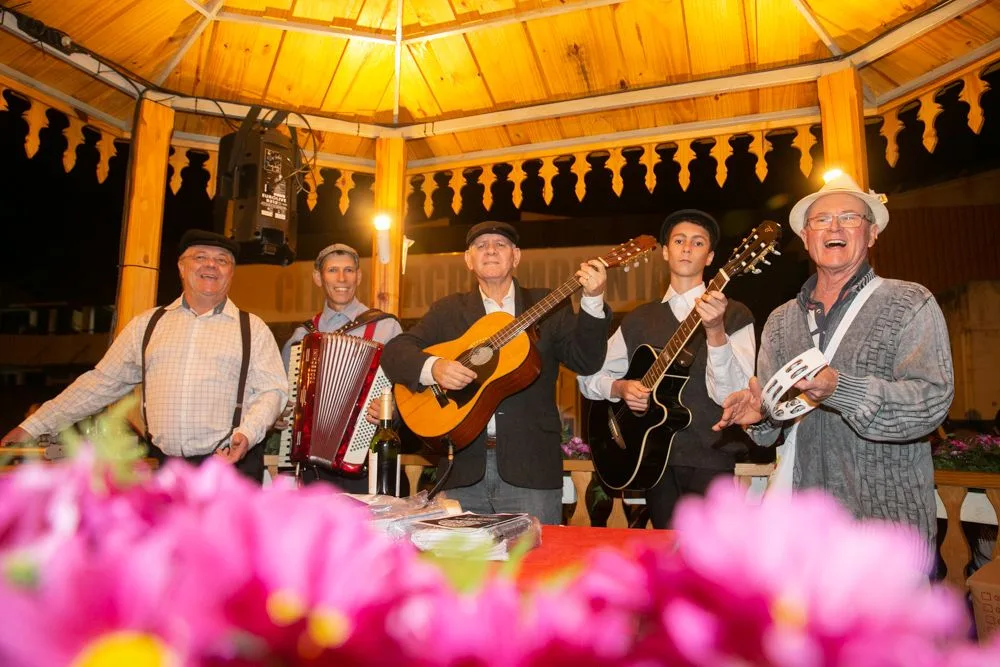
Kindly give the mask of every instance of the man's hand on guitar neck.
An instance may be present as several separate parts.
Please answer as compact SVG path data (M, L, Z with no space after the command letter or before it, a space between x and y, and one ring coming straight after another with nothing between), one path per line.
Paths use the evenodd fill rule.
M649 407L651 390L645 387L640 381L634 380L616 380L612 383L611 392L611 398L619 398L625 401L626 405L635 413L640 414L644 413Z
M712 347L720 347L726 344L726 334L724 326L724 318L728 300L719 290L707 291L696 300L694 306L702 320L706 333L707 344Z
M584 295L591 297L603 295L607 278L605 266L599 260L590 260L587 262L581 263L580 268L575 275L584 289Z
M472 370L457 361L442 358L438 358L434 363L431 370L435 383L444 389L449 390L459 390L464 388L471 382L477 378L477 374Z
M723 412L721 420L712 427L714 431L719 431L733 424L746 426L762 421L764 417L764 409L762 405L762 392L759 380L755 377L751 377L748 388L730 394L722 404Z

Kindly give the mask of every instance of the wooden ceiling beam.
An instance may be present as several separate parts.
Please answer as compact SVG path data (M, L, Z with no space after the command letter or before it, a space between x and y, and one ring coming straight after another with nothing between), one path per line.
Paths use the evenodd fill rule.
M581 0L577 2L565 2L561 4L527 11L523 12L479 20L461 22L457 25L439 29L431 29L425 32L411 35L406 37L402 40L404 44L423 42L455 36L485 29L561 15L605 6L623 4L629 0Z
M398 128L405 138L420 138L510 124L605 111L616 109L713 95L721 93L816 81L824 73L843 67L836 61L825 61L761 71L667 85L564 101L547 103L438 121L422 123Z
M409 161L407 165L407 173L421 173L447 168L488 165L514 158L548 157L568 153L615 148L657 142L675 141L713 136L721 132L743 133L820 123L820 109L816 106L789 110L705 121L700 121L593 136L584 136L554 141Z
M393 124L398 124L399 120L401 80L402 34L403 8L403 0L396 0L397 17L395 35L394 58L394 86L393 109Z
M804 0L792 0L798 11L803 18L827 47L833 56L839 56L843 54L843 50L838 46L831 36L820 23Z
M133 98L137 97L140 92L146 89L145 85L121 74L87 53L80 52L67 54L46 44L23 32L17 25L16 15L9 11L2 11L2 22L0 28L52 56L69 64Z
M950 75L978 61L988 59L1000 52L1000 36L978 48L948 62L877 97L877 107L881 108L901 98L932 84L940 84ZM983 63L984 66L989 63Z
M843 59L849 65L860 68L870 64L918 38L924 34L973 9L988 0L945 0L947 1L898 26L865 45L846 55Z
M241 23L284 31L335 37L346 39L389 45L395 45L395 37L384 33L365 31L354 28L347 28L308 22L284 20L261 16L248 15L230 10L222 10L217 16L215 20L228 22Z
M170 60L152 80L157 85L162 85L208 26L215 18L218 14L223 6L224 0L214 0L214 3L208 11L188 35L178 50Z
M203 16L208 17L210 14L209 10L197 0L184 0L187 4L203 15Z

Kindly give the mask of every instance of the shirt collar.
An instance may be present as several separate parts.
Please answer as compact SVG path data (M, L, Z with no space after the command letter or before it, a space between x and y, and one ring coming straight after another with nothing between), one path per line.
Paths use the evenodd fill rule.
M507 293L503 298L501 303L499 304L501 308L511 300L514 298L514 281L512 280ZM492 300L492 298L486 295L481 286L480 285L479 289L481 297L484 303L488 300Z
M355 298L341 311L334 310L328 303L324 302L323 310L320 318L322 323L329 324L342 319L345 323L354 320L359 315L369 309L365 305L361 303Z
M867 261L862 262L857 271L846 283L839 294L834 306L854 296L875 277L875 272ZM818 281L818 275L814 273L807 280L797 296L798 303L805 310L820 304L811 297Z
M183 294L165 308L165 310L172 310L183 309L198 317L209 316L223 314L231 318L237 319L239 310L231 300L227 298L226 300L218 305L211 311L200 316L195 314L186 301Z
M678 293L671 284L668 288L661 302L666 303L670 302L675 297L679 296L692 305L700 295L701 296L706 290L704 283L700 283L683 293Z

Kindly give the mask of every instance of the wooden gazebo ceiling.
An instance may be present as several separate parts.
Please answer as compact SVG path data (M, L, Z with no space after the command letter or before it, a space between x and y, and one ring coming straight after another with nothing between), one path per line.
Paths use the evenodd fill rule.
M893 0L135 0L2 0L1 4L58 29L144 87L156 87L182 96L285 109L360 124L354 138L328 132L322 141L321 151L372 158L372 126L417 126L416 140L409 142L411 160L541 142L817 107L815 78L800 67L856 55L869 107L963 57L1000 48L1000 0L897 1ZM129 122L132 98L6 30L0 32L0 74L43 84L111 117ZM229 131L221 119L179 112L176 130L215 137ZM763 73L752 85L693 88L680 100L670 94L670 87L745 73ZM589 106L591 101L627 91L663 91L667 94L627 104ZM897 41L884 55L865 61L865 48ZM544 112L539 105L573 100L565 113ZM455 125L455 121L494 113L476 126ZM200 101L198 108L216 114L213 106Z

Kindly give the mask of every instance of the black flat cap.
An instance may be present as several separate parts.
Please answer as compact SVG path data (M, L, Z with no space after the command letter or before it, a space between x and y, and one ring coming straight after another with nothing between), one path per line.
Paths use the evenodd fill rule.
M661 226L659 237L660 244L664 246L672 228L682 222L689 222L701 226L707 230L709 234L710 247L714 250L720 236L720 228L718 223L709 213L696 209L683 209L670 214L666 217Z
M191 246L207 246L218 247L228 251L233 255L234 259L238 259L239 255L239 244L234 240L213 232L197 229L191 229L184 233L178 247L180 256Z
M468 232L466 238L466 245L470 246L476 238L484 234L492 233L502 235L506 237L516 246L519 241L519 235L516 229L508 223L497 221L484 221L473 226Z

